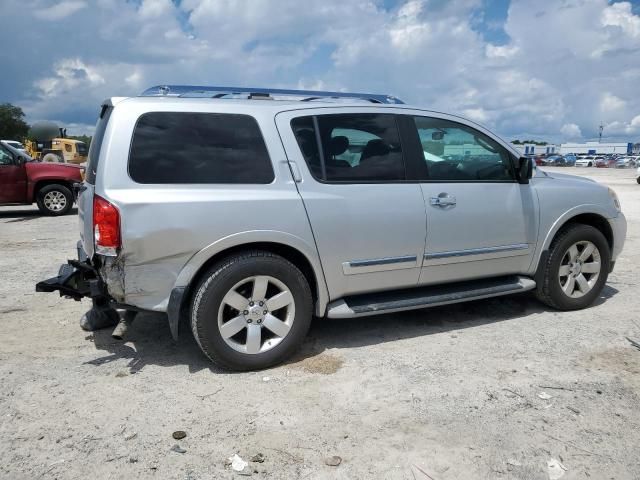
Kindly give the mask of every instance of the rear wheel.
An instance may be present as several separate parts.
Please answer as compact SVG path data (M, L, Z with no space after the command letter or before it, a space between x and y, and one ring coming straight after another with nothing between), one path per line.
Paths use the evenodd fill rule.
M41 212L47 215L58 216L67 214L72 209L74 198L72 192L66 186L57 184L43 186L37 193L37 205Z
M215 363L227 369L238 370L262 369L281 362L291 355L301 344L309 328L312 316L312 297L308 282L298 268L286 259L266 251L253 251L232 256L213 266L200 282L196 290L191 311L191 325L194 336L203 352Z
M590 167L594 166L593 165L592 161L591 163L590 161L587 166Z
M559 310L575 310L587 307L598 297L606 281L610 267L610 248L603 234L595 228L587 225L575 224L569 226L560 232L551 244L549 256L544 266L542 283L537 286L536 296L544 303Z

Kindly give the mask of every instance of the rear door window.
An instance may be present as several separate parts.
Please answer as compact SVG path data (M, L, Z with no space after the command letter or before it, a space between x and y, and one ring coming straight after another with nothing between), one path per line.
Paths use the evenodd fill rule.
M311 117L299 117L292 120L291 125L301 150L312 174L316 179L331 183L372 183L401 181L405 179L405 170L404 159L395 114L330 114Z
M176 112L154 112L141 115L134 130L129 160L129 174L134 181L143 184L266 184L274 181L274 172L263 137L255 119L249 115Z

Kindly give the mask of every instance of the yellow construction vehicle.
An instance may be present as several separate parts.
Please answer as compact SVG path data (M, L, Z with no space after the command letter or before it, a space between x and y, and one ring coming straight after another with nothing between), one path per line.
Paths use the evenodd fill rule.
M59 128L54 122L37 122L32 127L29 133L29 137L25 143L25 147L29 155L34 159L45 162L52 162L81 164L87 162L87 145L82 141L66 138L66 129Z

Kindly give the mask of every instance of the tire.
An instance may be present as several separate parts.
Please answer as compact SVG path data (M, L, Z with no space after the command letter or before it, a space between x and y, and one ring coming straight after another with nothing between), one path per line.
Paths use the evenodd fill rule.
M67 186L56 184L43 186L37 193L36 198L38 207L43 214L51 216L59 216L67 214L73 206L74 196Z
M566 311L586 308L598 297L607 279L610 268L611 255L609 245L603 234L594 227L581 224L572 224L561 230L551 244L549 255L544 265L539 266L543 269L540 283L537 287L536 295L539 300L555 309ZM577 255L577 261L572 261L571 249L575 247ZM586 256L588 245L596 248L591 255ZM599 269L596 276L594 272L599 262ZM573 284L569 278L573 276ZM574 293L569 295L566 291Z
M58 163L62 163L65 161L59 155L52 153L46 153L42 158L42 162Z
M198 344L206 356L217 365L226 369L240 371L263 369L279 363L290 357L301 344L308 331L312 317L312 296L308 281L299 269L286 259L266 251L255 250L233 255L214 265L203 277L197 285L191 307L191 329ZM253 302L254 291L258 298ZM228 328L223 334L225 324Z
M592 161L591 163L590 161L587 166L590 167L594 166L593 165Z
M637 178L637 183L640 184L640 176L638 177Z

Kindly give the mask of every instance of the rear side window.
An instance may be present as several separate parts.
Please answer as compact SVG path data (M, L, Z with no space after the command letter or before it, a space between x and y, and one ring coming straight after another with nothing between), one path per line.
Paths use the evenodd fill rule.
M97 123L95 132L90 145L88 156L86 174L86 181L91 184L95 184L96 174L98 165L99 155L104 136L113 107L103 105L100 114L100 116Z
M129 160L129 174L134 181L143 184L270 184L275 177L264 140L255 119L249 115L175 112L154 112L140 116L134 131Z

